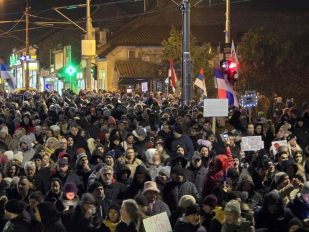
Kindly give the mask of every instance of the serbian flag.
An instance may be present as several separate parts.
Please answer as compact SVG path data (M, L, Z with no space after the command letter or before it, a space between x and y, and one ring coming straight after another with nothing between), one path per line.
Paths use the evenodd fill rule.
M239 63L236 52L235 46L233 41L232 39L231 50L231 56L232 60L238 64L239 66Z
M237 97L232 87L226 78L222 70L218 68L215 68L214 72L214 76L216 77L218 92L218 98L221 99L228 99L229 105L233 105L237 107L239 107L239 105Z
M0 57L0 77L5 80L6 80L7 83L10 90L11 91L13 91L16 87L15 80L10 71L9 70L8 66L4 63L2 59Z
M168 76L170 79L170 84L173 90L174 93L177 85L177 78L173 63L172 57L170 57L170 66L168 74Z
M205 96L207 96L207 92L206 88L205 77L203 68L201 68L200 71L199 75L196 79L194 83L196 86L203 90L204 97Z

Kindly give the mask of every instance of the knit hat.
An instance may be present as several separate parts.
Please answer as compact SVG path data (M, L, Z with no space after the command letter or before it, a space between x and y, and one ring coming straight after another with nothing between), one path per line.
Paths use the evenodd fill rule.
M104 155L104 159L106 159L107 156L109 156L113 158L115 161L115 157L116 153L115 150L111 150L105 153L107 154Z
M309 194L309 181L305 182L305 183L301 191L301 194Z
M191 195L184 195L179 199L178 206L179 207L185 209L189 206L196 203L196 199Z
M229 201L226 205L224 209L224 212L228 212L234 214L235 214L239 217L241 214L241 210L239 201L235 200L230 200L232 201Z
M60 131L60 127L57 125L53 125L49 127L51 128L50 129L53 131L58 131L56 130Z
M201 156L198 154L194 154L192 157L192 163L193 163L198 160L201 160Z
M93 193L97 188L103 186L103 184L101 182L97 181L94 182L89 186L88 191L89 193Z
M72 182L69 182L65 184L64 187L64 193L75 193L76 196L78 189L77 191L77 187L76 184Z
M21 214L26 207L25 203L23 201L15 199L11 199L13 200L9 200L7 204L5 206L5 210L12 213L17 214Z
M209 194L211 195L207 195L203 200L202 203L203 205L207 205L213 207L213 208L218 204L218 200L216 196L213 194Z
M160 191L157 186L156 182L152 181L146 181L144 184L144 189L142 193L143 194L144 194L148 191L153 191L159 193Z
M185 168L187 165L187 161L185 157L181 156L177 156L171 160L171 165L174 166L180 162L181 162L182 167Z
M67 158L70 164L70 159L71 159L70 155L65 151L60 151L58 155L58 159L65 158Z
M183 130L180 125L175 125L174 127L174 131L179 134L183 134Z
M284 178L288 176L287 173L283 172L279 172L277 173L276 173L274 178L275 182L276 185L280 184L280 183Z
M82 159L82 158L86 157L87 159L87 155L84 153L80 153L82 154L78 154L76 160L76 164L80 164L79 163Z
M66 158L61 158L57 160L57 164L62 165L68 165L69 164L69 160Z
M139 141L143 141L146 137L146 132L143 127L139 126L134 130L133 129L132 134L137 138L138 138Z
M159 170L159 174L167 176L168 180L170 178L171 168L170 166L165 166L163 167Z
M95 203L95 199L93 195L89 193L84 193L81 198L81 202L84 203L86 202Z
M42 160L42 156L40 154L36 153L37 154L34 154L31 160L35 160L39 159Z
M179 167L175 167L173 168L171 173L174 174L179 175L186 176L186 170L183 168Z
M23 153L22 152L18 152L13 155L13 160L17 160L18 162L23 163Z
M188 216L194 214L198 214L200 213L200 209L199 205L195 204L191 204L193 205L189 205L186 209L185 212L185 216Z
M5 154L3 155L7 156L7 157L9 161L13 159L14 154L13 151L10 150L3 153Z

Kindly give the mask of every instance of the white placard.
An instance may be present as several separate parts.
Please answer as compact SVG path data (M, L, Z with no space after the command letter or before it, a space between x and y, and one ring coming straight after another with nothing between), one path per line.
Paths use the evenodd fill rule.
M282 146L287 146L288 144L287 145L287 140L281 140L279 141L273 141L272 144L272 149L274 154L277 154L278 150L279 147Z
M145 219L143 221L144 227L146 232L172 232L172 230L170 222L166 212L162 212L164 213L161 213Z
M204 117L224 117L228 116L228 99L204 99Z
M241 150L244 151L259 151L259 150L264 148L264 143L261 137L262 136L248 136L246 137L242 137L241 142Z
M148 91L148 82L143 82L141 83L142 91L143 93L144 91L144 93Z

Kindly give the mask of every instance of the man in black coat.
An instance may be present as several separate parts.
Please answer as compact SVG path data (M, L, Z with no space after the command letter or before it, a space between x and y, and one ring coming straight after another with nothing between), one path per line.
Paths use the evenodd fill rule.
M6 213L5 211L5 216L8 220L4 227L3 232L30 232L31 228L31 223L30 225L31 218L28 212L25 210L26 206L24 202L20 200L12 199L13 200L9 200L5 207Z

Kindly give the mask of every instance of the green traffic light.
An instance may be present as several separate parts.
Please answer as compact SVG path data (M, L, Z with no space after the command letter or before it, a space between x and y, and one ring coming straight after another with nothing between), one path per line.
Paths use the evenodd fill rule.
M73 76L75 74L76 70L74 67L70 65L70 67L69 65L66 69L66 73L70 75L71 76Z

